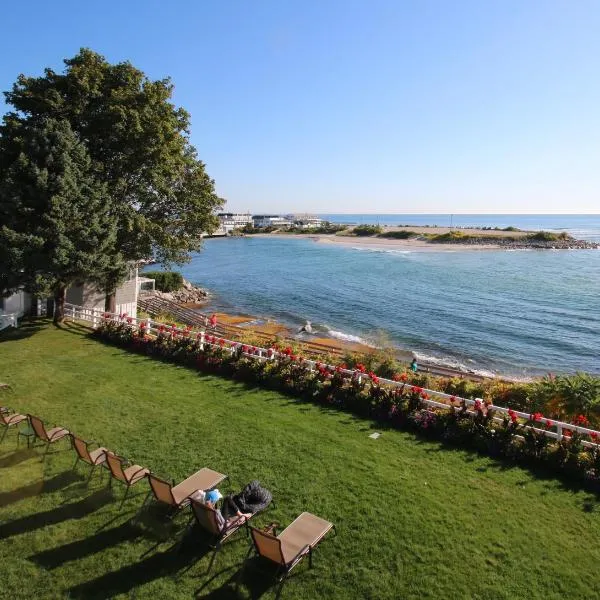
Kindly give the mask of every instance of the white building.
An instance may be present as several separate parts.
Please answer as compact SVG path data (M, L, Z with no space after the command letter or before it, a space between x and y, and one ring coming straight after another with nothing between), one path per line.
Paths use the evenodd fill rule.
M220 222L219 228L215 234L228 235L235 229L240 229L247 225L252 225L253 219L249 213L218 213L218 217Z
M317 228L323 226L324 220L319 217L315 215L307 214L297 214L295 215L287 215L288 218L293 222L294 226L299 228L306 229Z
M292 221L288 218L277 215L253 215L252 217L254 228L277 227L289 227L293 225Z
M0 330L10 325L17 326L18 320L26 314L43 315L47 314L47 299L35 298L29 292L19 291L10 296L0 299ZM141 284L153 286L154 280L138 276L138 267L132 266L129 271L128 279L119 286L116 291L116 312L120 314L125 313L134 318L137 316L137 302ZM93 284L85 283L79 285L75 285L68 288L66 294L66 302L72 304L104 311L106 293Z

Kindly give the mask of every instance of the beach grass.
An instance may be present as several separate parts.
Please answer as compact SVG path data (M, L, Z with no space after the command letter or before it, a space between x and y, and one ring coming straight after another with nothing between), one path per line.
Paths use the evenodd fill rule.
M64 426L172 479L181 480L204 465L230 475L235 492L254 478L272 491L277 505L257 518L257 524L290 523L301 511L309 511L336 523L338 534L327 536L315 553L313 570L300 564L282 590L281 598L475 598L488 599L594 597L598 594L600 510L596 496L551 478L544 479L520 468L416 438L411 434L386 429L377 440L367 437L375 430L370 422L278 394L129 353L91 339L86 328L67 324L60 329L40 320L11 333L0 334L0 380L10 383L11 390L1 392L0 403ZM152 511L132 521L149 487L145 481L137 485L120 513L118 508L124 487L106 488L107 477L96 474L86 486L86 470L71 471L75 453L63 441L42 461L42 449L17 448L13 431L0 447L0 563L2 567L1 598L274 598L277 591L268 568L253 559L240 571L248 546L243 533L225 545L207 574L212 555L201 532L193 529L186 534L187 512L170 524Z

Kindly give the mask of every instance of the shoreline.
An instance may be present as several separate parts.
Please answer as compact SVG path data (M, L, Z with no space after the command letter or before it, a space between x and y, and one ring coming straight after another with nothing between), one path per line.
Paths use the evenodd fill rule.
M386 250L404 250L408 252L451 252L500 250L504 251L600 249L600 244L576 239L537 240L527 237L537 232L527 231L511 231L461 228L460 233L471 237L463 241L432 241L420 236L449 234L457 230L446 227L384 227L384 235L399 232L411 232L416 235L407 239L401 239L390 237L341 235L333 233L289 233L276 231L269 233L254 233L243 237L277 238L282 239L310 239L316 243L337 245L343 247L360 247L365 249Z

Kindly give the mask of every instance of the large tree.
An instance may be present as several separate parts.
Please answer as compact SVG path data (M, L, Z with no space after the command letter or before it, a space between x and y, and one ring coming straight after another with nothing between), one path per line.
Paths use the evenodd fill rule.
M106 184L113 209L119 216L118 244L127 260L138 260L151 256L164 263L181 263L188 259L189 253L200 248L202 233L212 231L218 224L214 213L223 203L189 139L190 116L186 111L173 105L171 101L173 87L169 79L152 81L141 71L128 62L111 64L103 57L88 49L82 49L75 57L65 60L65 70L61 74L47 68L43 77L19 76L11 91L5 93L7 103L15 108L5 116L0 136L10 136L12 129L32 119L47 118L66 119L85 145L90 156L95 177ZM114 310L114 295L106 307ZM4 167L0 155L0 177ZM114 283L109 288L107 292L114 293Z
M98 182L93 173L89 154L67 121L42 118L28 121L12 128L14 137L2 139L13 160L6 163L0 185L0 292L9 292L21 287L39 294L53 294L55 301L54 321L59 323L64 317L64 303L67 286L80 282L95 282L104 284L108 278L118 280L124 271L125 264L116 246L117 236L117 218L112 211L105 183Z

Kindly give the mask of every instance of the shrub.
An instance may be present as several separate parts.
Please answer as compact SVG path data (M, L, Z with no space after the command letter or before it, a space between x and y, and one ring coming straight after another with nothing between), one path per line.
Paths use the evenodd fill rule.
M172 271L153 271L149 272L144 272L143 276L151 279L155 279L155 285L156 289L165 292L170 292L179 290L183 285L183 277L181 273Z
M353 228L351 233L357 236L372 236L381 234L383 232L383 228L378 225L360 225Z
M419 234L413 231L403 230L397 231L390 231L379 234L379 237L383 238L396 239L408 239L420 236Z

